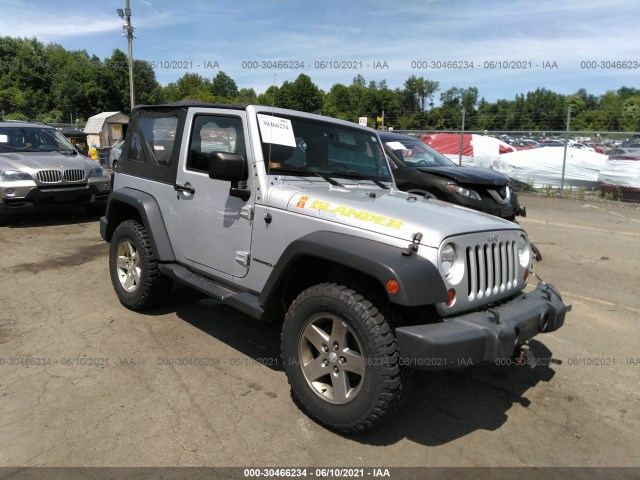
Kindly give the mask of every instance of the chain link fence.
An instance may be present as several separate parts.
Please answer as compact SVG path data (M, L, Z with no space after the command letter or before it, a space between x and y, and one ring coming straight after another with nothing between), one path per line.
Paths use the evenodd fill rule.
M569 133L560 131L470 131L396 130L395 132L415 136L459 165L489 168L507 175L510 179L512 188L521 192L541 193L550 196L585 199L589 198L640 203L640 132L587 132L573 131Z
M640 203L640 132L578 131L476 131L426 130L394 130L394 132L415 136L442 153L458 165L489 168L507 175L514 190L564 198L595 199ZM64 130L83 130L84 125L70 124L51 124Z

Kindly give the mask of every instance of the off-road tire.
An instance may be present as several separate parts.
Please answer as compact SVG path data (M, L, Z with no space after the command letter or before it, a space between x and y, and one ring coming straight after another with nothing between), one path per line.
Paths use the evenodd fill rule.
M401 366L397 343L390 325L378 308L360 294L346 286L325 283L313 286L304 291L294 300L285 316L281 339L283 365L291 388L291 396L300 409L316 421L335 431L348 434L372 429L392 416L406 399L411 378ZM312 346L306 334L312 325L317 326L326 335L318 338L328 339L329 355L333 349L334 335L332 326L331 331L323 330L323 325L337 320L341 321L348 333L344 338L350 338L350 345L340 345L336 351L339 359L345 348L360 350L362 374L344 373L341 369L350 362L341 365ZM341 374L355 378L353 384L347 380L355 395L348 400L334 393L334 382L339 376L332 373L334 368L338 368ZM321 370L312 369L308 354L311 349L315 361L322 360L328 363L326 376L316 378L315 382L308 380L309 372L313 372L311 379ZM329 381L333 385L325 391L317 385L329 385ZM357 362L358 355L349 356Z
M112 284L121 303L126 307L132 310L142 310L156 305L166 298L172 283L171 279L160 272L156 259L145 229L140 223L134 220L126 220L117 226L110 243L109 267ZM127 285L127 272L131 272L134 279ZM136 252L126 253L128 247L133 248Z

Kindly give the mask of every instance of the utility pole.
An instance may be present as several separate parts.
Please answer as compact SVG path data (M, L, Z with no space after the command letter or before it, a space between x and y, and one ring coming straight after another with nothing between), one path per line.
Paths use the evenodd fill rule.
M133 32L135 28L131 23L131 17L130 0L126 0L126 7L124 11L121 9L117 9L118 16L126 22L123 26L124 31L123 36L126 36L128 41L128 59L129 75L130 97L130 106L132 111L135 105L135 103L133 72L133 61L132 44L134 36Z
M462 165L463 145L464 136L465 128L465 119L466 109L463 107L461 112L462 114L461 130L460 141L459 163L460 167Z
M571 105L569 105L567 111L566 130L564 146L563 159L561 181L560 192L560 196L563 197L564 189L565 178L566 162L568 146L569 138L570 127L571 111Z

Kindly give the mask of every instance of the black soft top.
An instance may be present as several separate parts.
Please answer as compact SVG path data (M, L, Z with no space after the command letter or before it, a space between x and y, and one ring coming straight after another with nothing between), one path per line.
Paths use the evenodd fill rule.
M177 102L155 105L136 105L134 109L155 110L160 110L180 108L198 107L205 108L233 109L236 110L245 110L249 104L232 104L212 103L195 100L186 99Z

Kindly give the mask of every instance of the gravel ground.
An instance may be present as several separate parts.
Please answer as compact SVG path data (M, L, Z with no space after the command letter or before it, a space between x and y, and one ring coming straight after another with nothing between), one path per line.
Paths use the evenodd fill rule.
M638 447L640 436L640 209L633 205L524 197L529 216L521 222L544 256L533 268L542 279L557 285L573 309L560 331L538 336L531 347L542 364L536 368L487 365L451 372L419 372L409 402L393 421L372 432L351 437L338 436L307 419L291 401L285 376L278 364L278 326L261 323L183 287L174 287L164 306L142 314L123 309L113 292L107 269L108 246L100 239L97 218L75 213L37 215L0 228L2 285L0 300L0 467L50 466L454 466L640 466Z

